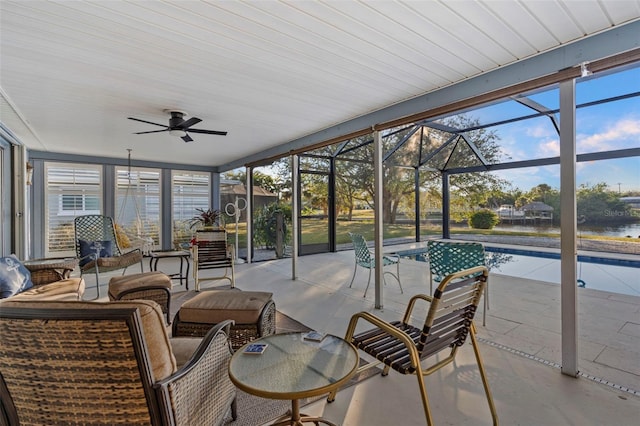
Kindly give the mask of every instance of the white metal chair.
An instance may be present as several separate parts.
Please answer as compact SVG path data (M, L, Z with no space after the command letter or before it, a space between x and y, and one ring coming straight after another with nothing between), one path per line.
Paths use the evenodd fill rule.
M363 297L365 298L370 284L371 276L371 270L375 268L375 257L367 245L366 241L362 235L355 233L349 233L353 243L355 258L355 263L354 272L349 287L351 287L355 278L358 266L364 267L369 270L368 280ZM400 279L400 272L399 268L400 260L399 256L383 255L383 266L396 265L396 273L385 271L383 275L388 274L394 277L397 281L399 285L401 293L403 293L403 291Z

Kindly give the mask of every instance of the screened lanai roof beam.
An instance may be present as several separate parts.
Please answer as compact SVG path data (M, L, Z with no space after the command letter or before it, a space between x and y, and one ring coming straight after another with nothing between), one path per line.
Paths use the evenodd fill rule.
M343 149L347 146L350 141L351 140L346 140L340 143L339 142L337 149L334 151L333 156L335 158L339 156L342 152Z
M419 165L419 167L422 167L428 161L444 149L449 145L452 144L457 137L458 135L454 134L446 141L439 147L428 154L424 158Z
M434 121L426 120L419 123L421 125L445 132L455 134L459 134L467 130L465 129L461 129L457 128L441 123L436 122Z
M559 135L560 131L559 123L557 117L556 113L543 105L525 96L520 97L512 97L513 100L523 105L547 116L551 121L558 135Z
M461 134L460 137L466 142L468 146L473 152L478 160L486 167L488 164L484 156L477 147L476 144L471 141L467 138L467 134Z
M488 170L489 171L520 169L530 167L536 167L552 165L557 165L560 161L560 157L549 157L529 160L524 160L505 163L490 164L485 167L481 166L460 167L456 168L448 169L447 173L451 175L479 172ZM585 162L635 157L640 157L640 148L625 148L627 149L580 154L576 155L576 162Z
M349 148L339 153L341 155L345 154L363 147L371 144L372 142L373 144L373 139L371 138L372 139L368 139L357 145Z
M538 117L545 116L549 114L557 114L560 109L551 109L546 112L539 112L508 119L487 123L458 130L464 132L466 132L488 128L525 120ZM603 104L604 103L613 102L626 99L640 96L640 92L636 91L631 93L626 94L584 103L576 105L576 109ZM430 121L426 120L423 122L428 128Z
M407 142L409 138L415 134L415 133L421 128L417 126L413 126L415 127L409 131L401 140L397 142L395 146L383 157L383 162L388 160L391 156Z

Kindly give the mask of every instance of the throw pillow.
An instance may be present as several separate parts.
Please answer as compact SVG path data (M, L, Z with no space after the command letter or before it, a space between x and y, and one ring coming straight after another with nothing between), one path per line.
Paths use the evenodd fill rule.
M83 240L79 240L80 250L80 254L81 258L78 265L83 266L91 261L101 257L111 257L113 254L112 241L94 241L90 242Z
M0 299L6 298L33 287L30 272L14 255L0 258Z

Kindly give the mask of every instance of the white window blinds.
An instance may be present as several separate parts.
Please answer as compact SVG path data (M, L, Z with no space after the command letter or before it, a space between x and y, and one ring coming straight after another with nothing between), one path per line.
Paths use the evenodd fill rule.
M210 205L210 173L204 172L172 171L172 198L173 224L172 228L174 244L181 244L189 241L193 232L189 226L189 220L199 213L196 209L207 209Z
M161 176L160 170L144 168L130 168L116 167L116 187L115 208L116 216L115 220L118 232L122 231L127 237L126 239L120 238L120 244L125 251L130 248L143 248L143 243L156 247L161 245L160 237L161 215L160 217L161 184L160 180ZM153 248L146 245L144 249Z
M74 221L75 216L91 214L101 214L102 208L102 167L98 165L59 163L46 162L45 167L46 182L45 195L45 257L75 256Z

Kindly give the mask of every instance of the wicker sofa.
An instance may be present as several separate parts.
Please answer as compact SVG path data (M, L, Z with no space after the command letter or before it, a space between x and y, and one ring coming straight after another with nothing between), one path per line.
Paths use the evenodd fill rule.
M0 299L0 305L7 301L13 301L17 300L24 301L79 301L84 293L85 287L84 279L80 278L68 278L46 284L40 285L35 285L31 288L5 299Z
M21 261L14 255L0 257L0 303L10 300L35 300L76 301L81 300L85 289L85 281L81 278L71 278L70 274L77 265L76 259L38 259L25 262Z
M2 340L0 347L0 424L142 424L165 425L221 425L229 413L236 419L235 389L228 376L227 369L231 351L225 331L233 322L227 321L211 329L204 338L169 338L165 327L163 314L158 304L152 301L118 301L106 303L29 301L12 299L4 302L0 311L0 333Z
M40 285L35 285L29 289L12 296L5 299L0 299L0 306L6 302L11 300L36 301L76 301L81 300L84 293L84 279L80 278L67 278L62 280L52 282L52 283Z

